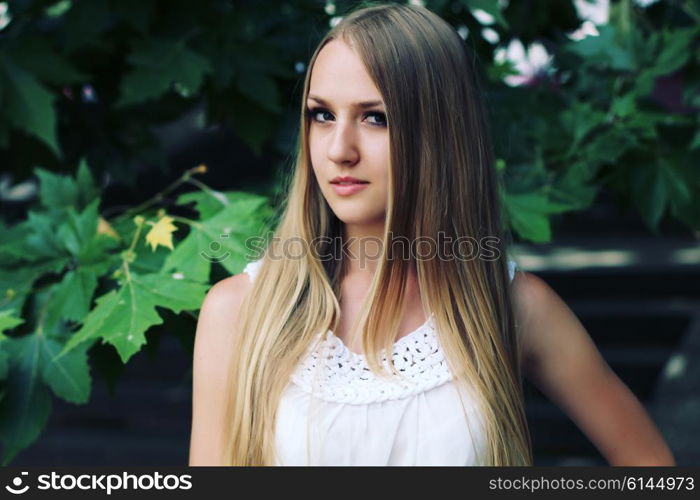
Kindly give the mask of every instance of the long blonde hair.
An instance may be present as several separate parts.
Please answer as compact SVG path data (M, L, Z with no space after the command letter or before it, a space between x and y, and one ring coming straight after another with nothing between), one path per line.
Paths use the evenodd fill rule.
M298 152L279 222L267 246L256 279L241 306L226 398L224 463L235 465L273 465L275 460L275 421L279 401L291 375L318 333L337 329L341 312L337 298L343 270L337 242L342 235L342 224L326 203L312 173L308 141L309 119L305 110L311 71L319 51L332 39L342 39L354 48L384 99L389 124L390 164L388 203L384 236L403 236L414 242L427 237L437 241L440 230L452 239L494 237L498 250L492 258L413 259L395 258L391 245L385 245L368 293L356 323L371 370L381 375L380 349L390 353L398 331L409 266L415 266L424 307L433 312L438 339L456 383L473 391L484 416L486 443L484 462L489 465L532 465L532 453L523 400L520 350L515 328L504 240L507 236L500 212L498 186L483 100L466 45L450 25L426 8L397 4L364 6L345 16L319 43L308 66L304 84ZM292 251L295 258L278 258ZM325 253L339 258L320 259Z

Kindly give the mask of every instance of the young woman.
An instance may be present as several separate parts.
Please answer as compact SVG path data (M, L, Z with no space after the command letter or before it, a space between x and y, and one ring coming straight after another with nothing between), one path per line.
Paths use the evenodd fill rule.
M612 465L670 465L674 458L640 403L606 364L580 322L545 281L530 273L514 271L514 263L509 260L483 103L465 43L450 25L423 7L389 4L361 8L343 18L323 39L311 58L304 86L299 150L283 213L263 257L249 264L244 272L221 281L210 290L201 309L195 343L190 465L477 465L530 465L532 454L523 402L523 373L568 414Z

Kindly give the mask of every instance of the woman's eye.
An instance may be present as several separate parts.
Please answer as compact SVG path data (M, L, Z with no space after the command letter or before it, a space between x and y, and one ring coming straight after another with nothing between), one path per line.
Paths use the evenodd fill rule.
M383 113L379 112L376 112L372 113L368 113L367 116L376 118L379 121L369 122L374 125L381 126L386 126L387 122L386 121L386 115Z
M327 110L320 108L308 109L308 114L312 120L316 121L320 123L324 123L328 120L332 118L332 114ZM322 118L318 119L319 115L323 116Z

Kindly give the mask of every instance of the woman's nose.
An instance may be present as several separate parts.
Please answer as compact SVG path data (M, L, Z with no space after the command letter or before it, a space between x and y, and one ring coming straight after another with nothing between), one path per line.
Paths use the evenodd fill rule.
M338 120L335 125L328 149L328 158L332 161L339 164L355 164L359 158L359 152L357 146L357 142L355 124L350 120Z

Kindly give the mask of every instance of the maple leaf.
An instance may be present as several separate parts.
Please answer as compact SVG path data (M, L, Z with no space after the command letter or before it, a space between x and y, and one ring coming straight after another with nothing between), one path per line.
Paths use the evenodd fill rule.
M159 219L156 223L148 222L153 226L146 236L146 245L150 244L154 252L158 244L169 248L172 250L174 249L172 241L172 233L177 230L177 227L172 223L174 219L166 215Z

